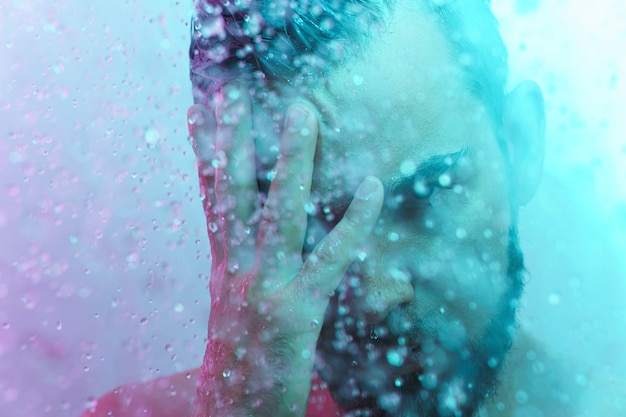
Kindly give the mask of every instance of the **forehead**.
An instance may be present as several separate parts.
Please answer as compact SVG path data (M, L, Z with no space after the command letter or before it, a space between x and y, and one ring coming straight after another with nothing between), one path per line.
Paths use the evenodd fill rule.
M449 154L468 148L492 152L496 146L495 135L486 108L464 87L462 70L444 35L431 15L416 9L408 10L398 9L386 27L375 35L361 55L332 72L313 94L313 99L322 114L321 137L318 146L314 187L323 192L343 187L348 192L355 189L365 175L377 175L386 183L401 175L403 170L410 169L433 156Z

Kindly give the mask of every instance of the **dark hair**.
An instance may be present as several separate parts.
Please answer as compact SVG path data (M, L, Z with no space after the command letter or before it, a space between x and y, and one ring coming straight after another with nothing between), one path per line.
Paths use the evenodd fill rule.
M322 75L363 50L369 39L372 26L384 23L393 11L397 0L196 0L196 9L191 25L191 44L190 48L191 76L195 102L203 102L224 84L233 80L247 80L262 88L278 80L294 84L314 82L316 77ZM508 70L506 49L499 34L497 23L490 9L490 2L486 0L415 0L417 4L423 5L434 15L450 44L450 51L464 70L467 88L488 107L494 121L499 124Z

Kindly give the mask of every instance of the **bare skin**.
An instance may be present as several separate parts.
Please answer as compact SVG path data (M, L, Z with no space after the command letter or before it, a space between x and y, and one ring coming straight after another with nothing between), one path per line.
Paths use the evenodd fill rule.
M276 142L261 146L281 149L266 201L259 198L254 156L264 149L254 149L252 115L258 115L245 90L232 85L220 93L211 110L198 104L189 111L190 131L197 157L213 259L210 283L212 299L207 351L202 368L187 375L182 373L143 385L127 386L100 399L92 416L129 416L149 414L153 417L180 416L314 416L308 402L317 342L331 294L345 278L345 273L357 257L359 286L364 295L353 297L351 307L371 326L392 328L389 317L406 318L409 325L431 321L426 338L436 339L437 328L463 329L459 335L479 342L510 284L504 273L508 262L506 240L512 221L504 159L483 106L460 81L458 64L446 53L446 41L427 17L405 10L366 55L328 77L317 92L289 108L287 122ZM571 399L579 398L568 374L555 365L550 373L555 379L533 373L528 357L529 350L546 363L555 363L531 337L520 334L499 378L502 384L496 395L484 404L483 416L514 416L529 404L553 416L570 416L574 400L566 405L544 394L561 385ZM524 83L509 95L504 111L504 132L510 151L520 205L532 196L540 173L541 145L544 124L541 92L534 83ZM417 201L415 210L382 210L384 186L395 184L414 166L433 156L452 153L469 148L470 175L440 192L438 205ZM310 193L321 195L337 188L348 193L349 209L323 238L304 252ZM471 260L472 281L454 271L460 260ZM415 364L393 369L378 361L402 378ZM409 273L397 279L389 273L396 266ZM363 82L359 88L354 85L355 73ZM517 393L522 387L529 400ZM334 376L341 378L342 366ZM302 253L313 253L303 260Z
M254 173L246 169L254 155L249 132L250 109L247 94L236 89L239 98L219 109L224 120L237 120L237 125L225 124L217 125L210 111L202 106L194 106L189 110L190 131L198 159L200 181L206 197L205 206L214 262L211 283L213 302L209 330L210 340L204 367L182 372L147 383L125 385L100 398L94 411L85 411L84 417L131 416L149 409L152 417L170 417L182 415L243 415L253 410L260 415L304 415L307 405L313 369L313 354L330 292L335 288L355 256L359 241L367 236L380 210L383 189L373 177L373 188L366 193L367 199L356 198L344 218L304 263L300 258L306 221L304 206L309 194L299 186L309 189L317 129L317 120L312 111L299 103L289 111L304 111L306 117L297 123L291 115L284 131L284 143L301 143L300 148L283 152L262 216L254 216L260 207L253 204L246 207L237 206L237 216L228 216L235 209L228 203L234 195L237 201L254 201L249 195L256 195ZM507 369L499 396L485 406L490 415L512 416L516 406L513 379L516 369ZM515 367L524 367L524 356L530 348L540 351L534 341L523 337L511 360ZM227 344L240 338L246 339L241 345L250 350L243 353L227 346L222 349L221 341ZM274 307L270 322L267 315L249 313L261 310L268 299ZM215 170L210 165L214 155L222 152L225 165ZM219 391L224 398L237 398L236 402L217 402L211 395ZM285 243L267 238L269 234L294 237ZM240 243L234 244L232 239L241 239L240 231L247 226L251 228ZM272 406L263 408L253 401L260 397ZM291 255L277 262L274 254L281 251ZM291 206L300 208L294 212L277 212ZM311 319L295 323L292 317L306 317ZM291 277L281 282L274 278L278 276ZM310 409L305 415L311 417L316 413ZM241 395L248 389L255 395ZM272 337L266 337L262 332L270 332Z
M251 122L250 102L247 92L235 85L225 88L217 109L217 118L201 105L189 110L190 131L196 150L213 257L210 287L212 298L207 355L200 374L195 416L214 415L304 415L311 383L316 344L330 296L356 257L359 244L373 228L382 205L383 189L378 178L369 177L364 180L342 221L321 241L305 262L301 256L307 224L306 204L309 199L317 134L317 120L309 105L297 104L290 107L284 131L281 154L267 199L261 208L256 197L258 193L254 163L254 145L250 134ZM187 411L198 373L192 370L147 385L126 387L120 395L133 397L132 406L150 403L158 415L169 416L176 407ZM94 416L125 408L118 392L104 397L99 403ZM205 155L216 155L225 162L216 169ZM177 396L162 396L172 386ZM173 399L179 402L173 409Z
M320 243L305 262L301 256L307 224L306 205L309 199L317 134L317 121L312 110L304 104L293 105L288 111L276 172L263 208L258 204L253 142L251 138L250 104L247 90L228 85L217 110L217 135L215 145L218 158L224 157L224 166L214 169L210 160L199 159L201 179L206 196L205 206L213 255L211 281L212 307L209 322L209 345L203 367L196 416L213 415L303 415L306 408L317 341L331 292L337 287L348 267L356 257L358 245L373 228L382 204L383 191L379 179L367 178L362 184L344 218ZM191 109L190 120L205 121L192 134L196 148L211 148L214 123L209 112L197 107Z
M603 416L618 416L620 409L617 401L606 401L613 399L626 398L626 386L621 382L604 375L596 375L589 383L591 390L583 393L580 386L576 386L568 375L553 357L546 353L540 343L522 332L518 337L501 378L502 383L498 390L497 395L483 406L479 415L484 416L513 417L525 407L531 405L544 411L548 415L555 417L590 416L595 415L591 410L601 410ZM169 417L188 416L192 414L200 372L200 368L195 368L151 381L147 383L128 384L109 392L99 399L95 411L86 410L81 417L130 417L147 413L152 417ZM565 405L550 397L550 389L569 395L573 402ZM535 374L532 370L532 363L542 363L547 365L547 371L542 375ZM321 412L314 407L309 407L305 417L321 417L333 414ZM516 398L516 394L522 389L530 399L527 403L520 403ZM527 352L534 352L534 360L530 363ZM325 410L333 410L337 407L328 403Z
M254 241L246 240L227 253L220 250L223 239L232 239L241 226L242 218L254 218L254 212L260 207L250 206L235 218L225 215L233 209L222 205L227 197L236 194L242 198L251 190L249 173L237 171L253 153L236 154L235 147L221 148L217 142L217 152L224 151L224 160L233 162L215 171L206 167L213 159L214 151L209 150L214 140L235 143L244 148L249 145L249 133L244 129L234 129L229 125L216 126L211 112L201 106L190 108L190 131L197 154L201 184L206 195L207 222L218 221L218 228L209 225L209 233L214 253L221 261L212 273L225 278L219 282L213 280L211 290L232 302L212 305L222 313L213 315L208 328L215 341L225 334L231 339L246 334L246 345L254 349L254 355L240 354L233 348L217 361L208 360L216 366L193 369L145 383L125 385L110 392L99 399L95 410L86 410L83 417L92 417L149 415L155 417L229 415L246 412L242 408L259 409L242 394L243 390L253 388L276 406L274 410L264 409L274 415L304 415L311 417L329 414L307 406L313 369L312 357L301 354L305 349L314 352L319 326L310 324L316 319L321 324L329 287L336 284L353 258L356 245L332 256L316 251L319 260L311 266L294 255L291 265L271 263L250 263L243 259L250 251L258 253L263 249L274 253L280 249L275 242L261 239L262 234ZM571 376L536 340L521 331L500 377L501 383L496 396L485 403L478 415L485 416L512 416L531 405L553 416L591 416L583 405L609 412L603 415L617 415L618 403L597 403L597 393L606 389L606 376L597 376L588 384L596 390L584 391L571 381ZM284 140L292 140L294 135L301 135L302 127L309 127L311 135L295 155L285 154L276 170L276 181L270 193L292 193L289 198L299 198L301 204L307 198L300 188L300 183L310 178L311 162L315 146L316 118L307 109L308 117L293 129L286 127ZM323 243L332 243L331 239L348 236L363 238L367 231L368 208L375 214L380 208L380 189L376 187L368 200L355 200L350 214ZM273 313L271 323L262 315L240 317L242 295L252 291L259 291L275 303L277 299L286 306ZM285 283L266 278L277 289L269 293L246 280L254 270L259 284L263 267L272 270L285 267L295 278ZM240 399L236 403L237 408L213 410L216 404L210 396L215 390L216 382L240 377L238 384L218 386L224 397ZM289 223L299 219L282 214L276 219L282 219L281 233L297 237L290 250L294 253L301 253L303 223L298 228ZM242 93L239 111L233 102L225 111L235 111L240 122L245 126L250 112L246 96ZM230 168L230 178L220 193L214 193L215 178L223 177ZM307 308L303 316L313 317L312 321L297 323L292 320L293 310ZM271 212L263 215L256 229L260 231L270 226ZM572 399L564 404L549 395L550 391L563 393ZM531 370L536 363L547 364L547 373L537 374ZM272 338L263 338L256 330L264 327L274 332ZM242 261L236 275L223 266ZM246 359L265 357L267 362L251 366ZM277 345L278 337L291 340L289 349ZM311 276L325 278L327 282L313 285ZM249 305L261 302L249 294L245 300ZM624 387L612 382L612 390L626 391ZM528 402L520 401L520 389L529 398ZM306 222L306 213L302 210L299 222ZM335 410L336 406L329 402L325 411ZM217 351L208 349L207 355L210 359ZM283 398L299 406L290 408ZM318 311L310 300L319 300ZM355 226L358 222L366 222L362 228ZM265 205L278 203L268 199ZM321 263L325 260L341 263ZM286 208L284 204L273 210ZM243 283L249 285L244 292ZM616 394L604 393L609 397Z

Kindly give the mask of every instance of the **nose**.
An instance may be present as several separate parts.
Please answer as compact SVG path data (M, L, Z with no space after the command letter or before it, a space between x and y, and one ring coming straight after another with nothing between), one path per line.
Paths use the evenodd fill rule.
M361 297L359 297L360 310L370 324L375 324L385 319L391 310L398 306L409 303L415 298L415 293L410 274L401 268L389 265L384 265L384 263L365 260L360 271L361 281Z

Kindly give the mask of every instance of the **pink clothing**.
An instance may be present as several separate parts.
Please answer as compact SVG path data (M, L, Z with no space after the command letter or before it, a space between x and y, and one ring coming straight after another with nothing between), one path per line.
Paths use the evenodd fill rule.
M312 380L307 409L306 417L329 417L342 416L343 414L338 407L332 398L332 397L325 382L321 380L317 373L315 373Z

